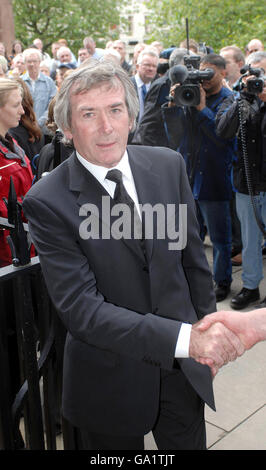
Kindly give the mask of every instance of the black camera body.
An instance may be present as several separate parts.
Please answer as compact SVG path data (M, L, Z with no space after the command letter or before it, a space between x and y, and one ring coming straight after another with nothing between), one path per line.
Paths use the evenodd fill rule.
M247 83L247 92L251 94L258 94L262 93L264 85L264 80L265 79L257 77L259 78L250 79Z
M169 74L172 86L177 83L181 85L175 88L174 102L176 105L185 106L197 106L200 102L200 84L204 80L210 80L214 75L213 69L207 69L203 71L199 71L200 56L185 56L184 61L185 65L178 65L171 68Z
M243 91L243 90L250 94L256 95L262 93L263 90L265 77L264 76L264 70L259 68L253 68L249 65L243 67L240 71L242 75L241 76L238 83L238 89L239 91ZM243 82L243 77L247 77L245 76L254 76L256 77L249 80L247 80L246 86Z

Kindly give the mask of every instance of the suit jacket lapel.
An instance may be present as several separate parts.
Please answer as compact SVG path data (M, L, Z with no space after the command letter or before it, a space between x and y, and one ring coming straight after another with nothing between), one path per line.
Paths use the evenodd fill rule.
M161 202L159 199L159 193L158 189L160 186L160 175L154 172L151 160L145 157L145 150L143 147L133 146L128 146L128 151L129 161L134 180L139 201L141 205L149 204L153 207L157 204ZM146 239L145 241L147 257L150 260L152 256L153 244L153 238L151 239ZM153 236L155 236L154 231L153 232Z

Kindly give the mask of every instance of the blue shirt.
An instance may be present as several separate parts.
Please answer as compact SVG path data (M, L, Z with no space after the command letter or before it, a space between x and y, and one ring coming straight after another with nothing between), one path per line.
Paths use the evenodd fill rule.
M34 105L34 111L36 115L39 124L41 128L44 127L47 120L48 112L48 107L51 100L56 94L57 90L56 86L54 82L51 78L41 73L36 81L34 85L27 71L21 78L25 81L28 86L32 96Z

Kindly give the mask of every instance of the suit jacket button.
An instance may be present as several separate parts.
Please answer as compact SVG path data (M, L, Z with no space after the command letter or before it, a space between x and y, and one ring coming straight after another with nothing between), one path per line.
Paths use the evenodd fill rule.
M143 267L143 271L147 273L149 273L149 269L147 265L146 265L144 266Z

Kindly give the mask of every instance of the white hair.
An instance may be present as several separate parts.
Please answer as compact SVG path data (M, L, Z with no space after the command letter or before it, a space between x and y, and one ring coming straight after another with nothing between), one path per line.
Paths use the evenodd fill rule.
M146 47L146 48L142 50L138 56L137 63L138 65L141 64L142 61L144 56L148 55L149 56L157 58L159 61L159 56L155 48Z
M119 61L121 60L121 56L119 52L117 50L110 47L108 48L103 51L103 55L102 57L111 55L112 56L113 56L119 60Z
M42 54L40 50L36 48L27 48L29 49L25 49L22 54L25 62L27 58L28 57L33 54L38 55L40 62L42 61Z
M15 64L20 60L24 62L25 64L25 59L22 53L20 53L16 55L12 60L13 64Z
M258 51L251 53L247 58L246 60L246 64L251 65L255 63L257 63L263 61L265 58L266 60L266 51Z
M67 52L71 55L71 51L67 46L63 46L59 48L57 52L57 57L59 60L62 53Z
M40 63L40 67L46 66L44 67L47 67L50 71L51 67L50 62L49 60L44 60Z

